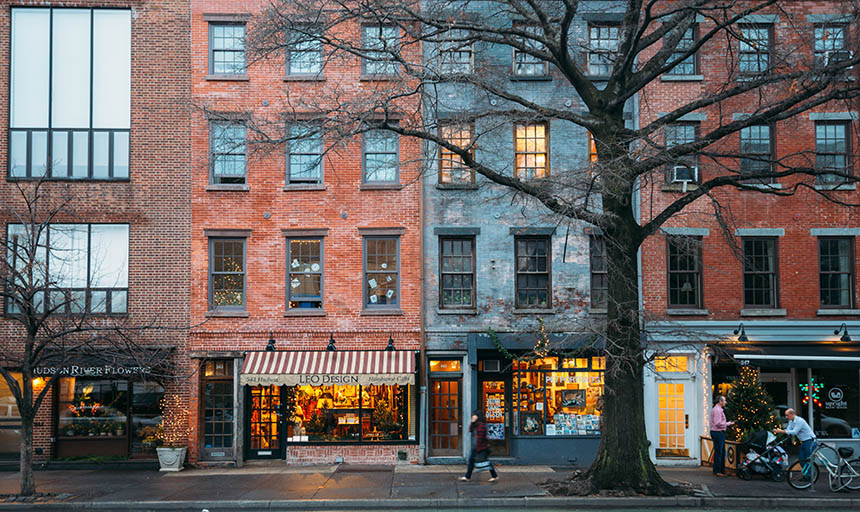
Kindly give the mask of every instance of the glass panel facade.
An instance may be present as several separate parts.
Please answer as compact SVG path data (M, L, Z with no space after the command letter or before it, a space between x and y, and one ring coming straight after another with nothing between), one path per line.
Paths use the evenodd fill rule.
M812 369L813 381L817 388L817 398L813 397L813 405L814 429L817 436L824 439L831 438L860 438L860 390L860 372L856 369ZM801 398L808 402L808 397L801 389Z

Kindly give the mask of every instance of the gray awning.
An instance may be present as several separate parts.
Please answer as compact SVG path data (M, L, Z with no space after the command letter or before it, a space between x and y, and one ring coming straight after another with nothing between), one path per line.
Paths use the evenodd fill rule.
M795 344L773 345L738 345L730 347L722 347L737 364L768 368L860 368L860 345L853 343L829 343L827 344Z

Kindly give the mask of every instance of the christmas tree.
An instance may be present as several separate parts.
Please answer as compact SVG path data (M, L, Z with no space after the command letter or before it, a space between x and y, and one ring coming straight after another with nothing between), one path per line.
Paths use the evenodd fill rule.
M758 380L758 371L751 367L740 367L740 379L734 384L729 392L725 411L727 419L734 422L727 432L729 440L740 441L747 439L751 433L763 430L771 430L779 426L777 420L772 416L773 400Z

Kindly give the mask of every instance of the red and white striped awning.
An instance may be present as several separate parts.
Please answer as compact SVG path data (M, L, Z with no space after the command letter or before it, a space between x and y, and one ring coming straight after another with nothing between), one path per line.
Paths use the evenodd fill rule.
M274 351L264 352L247 352L239 382L243 385L310 385L314 386L331 385L396 385L415 384L415 355L409 351Z

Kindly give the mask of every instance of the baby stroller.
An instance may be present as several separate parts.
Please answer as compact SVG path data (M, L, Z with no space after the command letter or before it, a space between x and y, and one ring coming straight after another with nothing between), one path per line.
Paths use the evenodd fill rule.
M739 478L746 480L751 480L754 474L758 474L777 482L784 481L788 464L788 455L781 445L791 437L787 437L776 443L776 437L773 433L766 431L754 432L744 447L747 451L746 457L738 466L736 472Z

